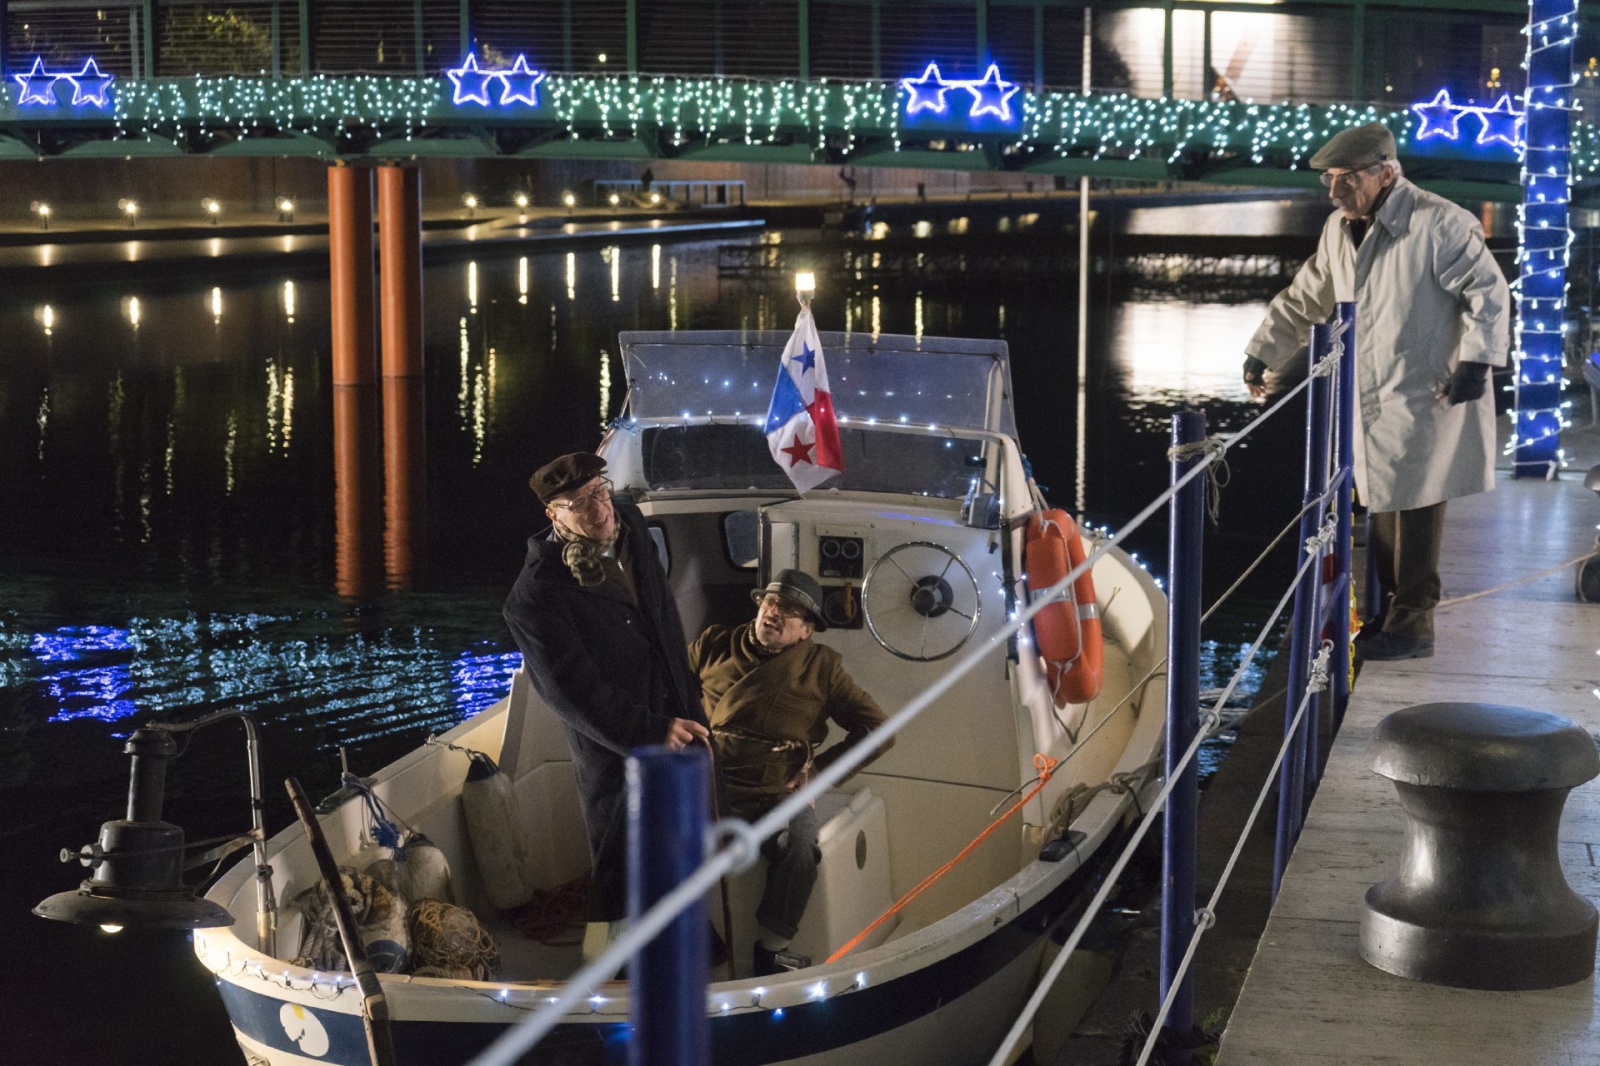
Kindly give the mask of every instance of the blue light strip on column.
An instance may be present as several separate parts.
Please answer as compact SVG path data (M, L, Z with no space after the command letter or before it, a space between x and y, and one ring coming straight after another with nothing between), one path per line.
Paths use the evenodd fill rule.
M1568 216L1572 95L1575 80L1572 69L1573 42L1578 32L1577 0L1530 0L1527 61L1528 83L1524 102L1525 130L1522 176L1525 196L1518 216L1519 244L1518 316L1513 354L1516 396L1511 445L1514 477L1551 477L1563 462L1559 433L1568 424L1561 399L1565 321L1566 270L1572 238Z

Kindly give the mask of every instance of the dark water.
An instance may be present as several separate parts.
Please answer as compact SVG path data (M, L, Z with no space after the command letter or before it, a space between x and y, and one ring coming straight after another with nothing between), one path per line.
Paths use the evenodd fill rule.
M787 292L718 279L715 244L679 244L504 255L429 267L426 278L426 374L405 462L389 474L390 493L409 487L420 502L384 499L374 406L336 409L328 364L327 284L315 271L223 281L167 271L140 282L0 292L0 798L8 815L0 835L11 872L0 894L8 1023L0 1030L0 1063L239 1062L208 975L179 940L133 933L112 937L30 917L32 904L83 876L55 854L91 841L101 821L120 815L128 781L119 739L148 716L183 721L220 708L248 708L263 724L269 831L292 819L279 782L296 774L315 797L334 788L341 744L356 771L370 771L498 698L516 661L498 609L538 517L526 475L553 454L593 446L626 393L615 335L625 329L789 327L796 307ZM1186 402L1204 407L1216 432L1237 429L1254 413L1237 378L1243 344L1263 311L1260 300L1198 306L1147 296L1131 299L1096 278L1081 486L1077 478L1076 283L1067 239L1057 270L1019 262L1017 277L927 279L920 289L863 272L822 291L815 308L822 327L1003 338L1010 342L1022 441L1053 501L1115 526L1165 487L1168 415ZM1300 431L1288 423L1238 451L1218 528L1209 534L1208 602L1297 509ZM200 733L169 775L167 814L195 839L247 828L242 731L230 724ZM1206 684L1222 684L1294 564L1288 556L1208 631ZM1137 535L1132 545L1158 572L1164 568L1165 519ZM1261 226L1302 224L1263 205L1251 217Z

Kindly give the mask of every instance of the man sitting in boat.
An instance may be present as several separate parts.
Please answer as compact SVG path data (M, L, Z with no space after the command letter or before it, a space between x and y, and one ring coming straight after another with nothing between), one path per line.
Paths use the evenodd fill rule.
M583 953L586 960L598 956L619 933L627 912L625 758L632 747L664 743L675 749L708 737L695 678L685 659L682 623L642 515L634 505L613 500L603 458L591 453L572 453L541 467L529 480L553 526L548 536L530 538L526 563L506 602L504 614L531 682L564 725L573 761L593 862Z
M689 661L699 676L727 813L752 821L762 816L807 779L862 741L886 719L883 710L848 674L837 650L811 642L813 632L825 629L820 583L802 571L785 568L764 589L752 590L758 608L755 620L735 627L711 626L689 648ZM808 967L812 960L787 950L810 898L820 860L816 813L808 806L761 846L769 865L764 893L756 913L760 936L754 950L754 972L759 976ZM813 749L826 738L830 719L845 731L844 738L813 758ZM889 737L872 758L893 745Z

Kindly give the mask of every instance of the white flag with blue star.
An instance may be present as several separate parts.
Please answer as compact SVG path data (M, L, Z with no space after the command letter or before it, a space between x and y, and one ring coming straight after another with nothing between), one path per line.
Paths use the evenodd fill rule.
M764 428L773 458L802 493L816 487L844 470L841 444L831 399L822 348L810 308L805 306L799 314L793 334L784 349Z

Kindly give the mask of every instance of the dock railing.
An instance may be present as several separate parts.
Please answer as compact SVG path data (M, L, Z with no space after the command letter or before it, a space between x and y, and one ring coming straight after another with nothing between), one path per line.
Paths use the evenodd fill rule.
M1308 376L1233 435L1207 437L1203 413L1187 411L1173 415L1170 486L1051 587L1032 599L985 645L955 659L944 676L890 717L877 733L892 738L1067 589L1100 558L1165 508L1170 518L1169 658L1150 672L1169 671L1165 778L989 1064L1006 1064L1158 816L1165 817L1160 1006L1136 1064L1145 1066L1166 1031L1186 1038L1193 1032L1191 965L1259 814L1274 791L1279 797L1274 897L1321 769L1320 692L1331 684L1331 720L1336 730L1348 696L1351 502L1353 482L1354 304L1342 303L1332 323L1311 330ZM857 745L753 824L734 819L685 827L680 803L650 802L650 798L703 792L704 757L652 748L634 753L629 776L630 837L661 842L660 847L630 849L630 926L605 952L581 968L560 991L472 1060L472 1066L511 1066L626 963L629 967L634 1030L630 1061L638 1066L698 1066L709 1061L704 897L720 878L755 864L761 842L867 761L873 746ZM1196 908L1196 756L1203 742L1222 726L1222 711L1293 602L1283 742L1206 905ZM1305 479L1302 510L1204 615L1198 609L1207 493L1218 490L1203 479L1221 463L1229 450L1294 401L1307 391ZM1260 566L1283 538L1298 529L1302 551L1296 572L1225 687L1202 716L1198 687L1201 624Z

